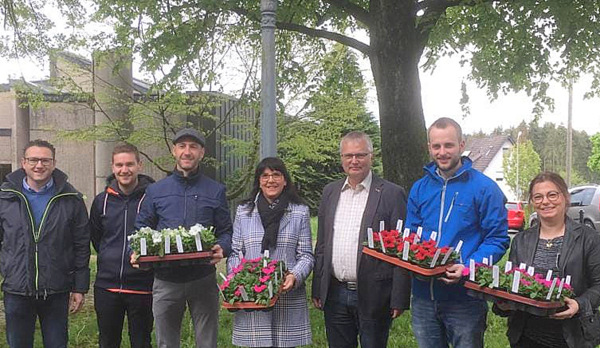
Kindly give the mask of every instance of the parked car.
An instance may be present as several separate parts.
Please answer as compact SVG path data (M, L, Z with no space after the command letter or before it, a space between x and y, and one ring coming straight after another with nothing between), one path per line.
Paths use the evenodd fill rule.
M571 202L567 214L570 217L574 220L582 223L592 228L597 229L600 227L600 185L587 185L585 186L580 186L569 189L571 197ZM531 214L529 221L531 226L538 223L537 215L535 212ZM583 211L583 221L580 221L580 211Z
M508 211L508 225L509 229L515 229L519 231L522 231L524 227L524 219L525 215L524 208L524 202L508 202L504 205Z

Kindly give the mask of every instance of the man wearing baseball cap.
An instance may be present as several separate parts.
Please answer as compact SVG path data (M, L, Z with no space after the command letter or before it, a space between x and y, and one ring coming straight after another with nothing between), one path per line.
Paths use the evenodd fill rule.
M157 347L180 347L180 339L181 324L187 303L194 324L196 347L217 348L218 311L219 305L214 265L230 252L232 227L224 186L202 174L199 164L205 153L205 138L196 129L186 128L176 133L173 138L172 153L176 161L176 167L171 175L149 186L136 222L136 230L146 226L156 230L181 227L189 228L198 222L206 227L213 226L217 242L212 249L213 257L208 265L177 266L156 269L153 287L153 307Z

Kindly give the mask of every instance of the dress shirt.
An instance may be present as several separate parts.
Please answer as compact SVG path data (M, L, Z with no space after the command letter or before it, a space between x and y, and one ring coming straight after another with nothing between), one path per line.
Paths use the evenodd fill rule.
M333 269L333 275L340 281L346 282L351 281L353 282L357 280L357 260L358 254L360 229L363 215L366 206L370 188L372 181L372 174L370 171L366 178L354 188L351 187L347 178L342 188L335 215L333 230L332 265Z

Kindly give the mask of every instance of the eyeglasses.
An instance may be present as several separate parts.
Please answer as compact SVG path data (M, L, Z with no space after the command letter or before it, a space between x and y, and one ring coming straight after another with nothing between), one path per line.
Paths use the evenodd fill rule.
M43 166L50 166L54 161L54 159L52 158L40 158L32 157L28 157L26 158L25 159L26 163L32 166L38 165L36 164L39 162L41 162Z
M539 204L543 202L545 196L552 203L557 202L560 196L560 192L556 191L551 191L546 194L547 195L540 194L536 194L531 197L532 201L537 204Z
M278 172L276 172L274 173L268 174L264 173L260 175L260 180L264 182L269 181L270 178L275 181L279 181L283 179L283 174Z
M358 160L363 160L372 153L367 152L365 153L346 153L341 155L341 157L345 160L351 160L354 158L356 158Z

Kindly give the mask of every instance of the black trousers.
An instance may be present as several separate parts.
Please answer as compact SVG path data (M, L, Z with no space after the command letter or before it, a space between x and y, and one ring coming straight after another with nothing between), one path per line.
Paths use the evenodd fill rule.
M128 318L128 329L131 347L134 348L147 348L151 347L151 335L153 327L152 298L152 294L137 294L115 293L102 288L94 287L94 295L95 307L99 331L99 344L101 348L120 348L125 313Z

